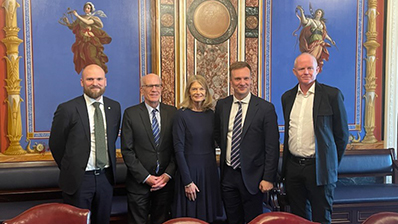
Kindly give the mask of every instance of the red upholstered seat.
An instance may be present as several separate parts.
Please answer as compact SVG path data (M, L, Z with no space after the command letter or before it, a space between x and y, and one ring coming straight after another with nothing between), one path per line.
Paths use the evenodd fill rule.
M59 203L48 203L35 206L27 210L21 214L9 220L4 221L3 224L14 224L29 223L52 224L56 223L59 224L88 224L90 217L90 211L87 209L81 209L70 205Z
M398 222L398 213L392 212L381 212L372 215L366 219L363 223L364 224L397 224Z
M290 213L282 212L270 212L268 213L264 213L258 216L250 222L248 223L251 224L301 224L313 224L316 222L312 222L305 219L301 217L294 215Z
M195 218L185 217L181 217L179 218L175 218L167 221L162 224L209 224L206 222Z

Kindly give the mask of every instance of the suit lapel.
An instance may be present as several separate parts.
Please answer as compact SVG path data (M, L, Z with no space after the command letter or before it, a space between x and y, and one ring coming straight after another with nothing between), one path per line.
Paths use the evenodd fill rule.
M253 120L254 117L257 112L258 108L258 99L253 95L251 95L251 99L250 99L244 122L244 124L242 134L242 138L244 137Z
M150 119L147 108L146 109L145 103L141 103L140 106L140 110L139 115L140 113L140 119L142 120L146 133L147 131L148 138L149 138L151 143L154 149L155 147L156 149L155 142L152 130Z
M160 111L161 123L160 138L159 147L162 143L162 139L163 140L165 135L165 131L162 130L168 130L167 125L170 122L167 122L169 118L169 116L168 111L167 111L162 103L160 103Z
M290 120L290 114L295 100L298 89L298 85L297 85L292 89L290 90L288 94L289 94L286 99L286 106L285 113L284 118L285 116L285 122Z
M109 102L107 98L105 97L103 97L104 106L104 110L106 121L107 129L106 127L107 135L107 136L111 136L109 132L112 131L112 128L109 128L113 125L110 122L112 121L113 113L115 108L113 108L111 107ZM108 143L109 145L109 140Z
M319 113L319 110L323 94L323 89L321 85L317 82L315 82L315 93L313 107L313 118L314 128L316 127L316 123L317 119L316 119Z
M232 109L233 98L234 97L230 96L224 101L224 104L223 109L224 107L223 114L223 125L224 125L223 129L224 131L223 135L226 139L227 138L228 130L230 115L231 107Z
M89 131L90 126L89 122L87 106L86 107L86 102L83 96L77 100L76 109L78 113L84 128L84 133L89 141L90 143L91 139L90 130Z

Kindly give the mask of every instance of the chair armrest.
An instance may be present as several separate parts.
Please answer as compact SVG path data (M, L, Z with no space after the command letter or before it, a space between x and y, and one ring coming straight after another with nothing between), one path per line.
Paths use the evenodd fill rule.
M392 162L393 171L392 182L394 183L398 183L398 160L392 160L393 164Z
M267 192L264 199L264 203L268 205L272 211L285 211L289 210L287 209L289 204L284 186L283 181L279 181L274 184L274 188Z
M392 163L393 161L392 166L393 164L393 169L394 169L398 170L398 160L393 160Z

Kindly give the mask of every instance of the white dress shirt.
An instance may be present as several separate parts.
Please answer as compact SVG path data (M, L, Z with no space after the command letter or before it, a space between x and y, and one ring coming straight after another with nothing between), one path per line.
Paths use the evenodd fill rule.
M292 154L299 157L311 158L315 157L315 138L313 118L313 106L315 91L315 85L312 85L306 94L304 95L298 84L298 91L294 103L290 116L289 123L289 149Z
M90 128L90 136L91 140L90 147L90 154L88 162L86 167L86 171L90 171L95 170L97 169L96 164L95 140L94 128L94 118L95 108L93 105L94 102L98 102L100 103L99 109L100 107L103 116L104 122L105 135L105 139L106 147L107 147L107 133L106 119L104 109L103 97L101 96L99 100L97 101L96 100L89 97L85 94L84 93L84 98L85 100L88 113L89 122ZM107 162L105 168L109 168L109 163L108 148L107 148L106 153Z
M157 111L158 112L154 114L156 114L156 118L158 122L159 128L159 133L161 130L161 125L160 108L160 103L158 104L156 108L155 108L152 107L145 102L145 105L148 111L150 119L150 120L152 126L153 115L152 111L154 110L152 109L156 109Z
M237 102L239 101L234 95L233 97L233 101L230 113L228 129L227 138L226 157L226 164L231 167L231 149L232 139L233 129L235 117L238 111L239 107L238 103ZM242 128L244 125L245 119L247 111L251 97L251 93L249 93L245 98L241 100L242 106Z
M157 111L157 113L155 113L158 123L159 127L159 132L161 132L161 124L160 107L160 103L158 104L156 108L154 108L149 105L145 102L145 105L149 114L151 124L152 126L153 112L152 114L153 109L156 109ZM145 183L147 180L151 175L150 174L144 179L143 183ZM170 175L166 173L165 174L171 179L172 179Z

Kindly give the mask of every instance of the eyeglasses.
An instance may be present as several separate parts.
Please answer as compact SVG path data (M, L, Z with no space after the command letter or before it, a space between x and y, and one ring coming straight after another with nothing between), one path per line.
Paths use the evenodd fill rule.
M163 86L160 84L153 84L149 85L143 85L141 86L147 88L152 89L154 87L157 89L159 89Z

